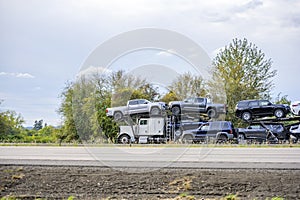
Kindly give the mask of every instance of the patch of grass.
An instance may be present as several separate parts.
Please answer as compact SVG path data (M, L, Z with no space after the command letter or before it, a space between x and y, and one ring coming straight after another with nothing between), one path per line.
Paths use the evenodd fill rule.
M0 200L17 200L17 198L13 196L4 196L6 197L1 197L1 199Z
M14 180L19 179L23 179L25 176L25 174L21 173L22 174L18 174L12 175L12 179Z
M222 199L227 200L238 200L238 198L236 194L230 194L226 196Z
M268 200L284 200L284 198L280 197L272 197L271 199L267 198L265 199Z
M177 190L177 191L184 190L182 191L187 191L192 189L192 185L191 185L193 177L185 177L177 179L176 179L168 184L171 186L175 186Z

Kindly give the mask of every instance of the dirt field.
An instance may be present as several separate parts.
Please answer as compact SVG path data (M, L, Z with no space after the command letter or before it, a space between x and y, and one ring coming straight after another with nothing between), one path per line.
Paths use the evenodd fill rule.
M5 197L9 196L19 199L35 199L39 198L48 199L88 199L221 199L230 194L234 194L240 199L270 199L277 196L286 199L300 199L300 170L246 170L242 169L238 170L178 169L168 169L150 170L144 171L140 169L124 169L116 170L108 168L88 167L68 167L34 166L0 166L0 197Z

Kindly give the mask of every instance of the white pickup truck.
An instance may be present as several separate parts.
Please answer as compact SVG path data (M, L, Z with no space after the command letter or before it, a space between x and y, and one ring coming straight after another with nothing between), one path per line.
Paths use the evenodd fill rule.
M123 116L135 114L148 114L152 116L159 115L161 115L165 110L165 106L166 106L164 102L151 102L145 99L133 99L135 100L130 100L128 101L126 106L115 107L106 109L106 115L109 117L113 117L115 121L116 120L120 120L124 117Z

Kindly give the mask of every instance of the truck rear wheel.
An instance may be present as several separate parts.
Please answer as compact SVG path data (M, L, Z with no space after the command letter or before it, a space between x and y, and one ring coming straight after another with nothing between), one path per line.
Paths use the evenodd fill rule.
M224 135L219 135L217 141L217 143L226 143L227 141L227 137Z
M159 115L161 111L160 110L158 107L152 107L150 111L150 115Z
M114 120L119 121L123 118L123 114L119 111L116 111L114 114Z
M190 135L184 135L182 139L182 143L187 144L192 144L193 140L193 137Z
M176 116L180 115L181 111L180 107L178 106L174 106L173 108L172 106L171 112L172 110L172 114Z
M276 109L274 112L274 116L277 118L281 118L284 117L284 113L282 109Z
M242 113L242 118L244 121L248 121L251 120L252 116L250 112L246 111Z
M216 118L217 117L217 113L215 109L214 108L210 108L207 112L208 117L211 118Z

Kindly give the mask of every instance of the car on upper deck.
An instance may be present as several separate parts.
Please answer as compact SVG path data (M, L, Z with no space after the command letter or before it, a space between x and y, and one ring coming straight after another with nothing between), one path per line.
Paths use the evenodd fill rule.
M217 104L211 103L209 99L208 98L200 97L190 97L188 98L187 98L182 101L173 101L169 102L169 109L171 110L172 114L176 116L194 114L206 114L210 118L216 118L221 114L226 114L227 112L227 106L224 104Z
M290 109L288 105L278 104L274 104L272 103L268 100L242 100L244 101L239 101L235 109L235 115L240 118L246 121L249 121L255 118L269 117L274 116L277 118L284 118L290 111Z
M106 115L109 117L113 117L116 121L123 119L124 116L128 116L136 114L147 114L151 116L158 116L163 115L166 109L166 104L163 102L150 102L149 100L143 99L134 99L128 101L126 106L122 106L109 108L106 109Z

